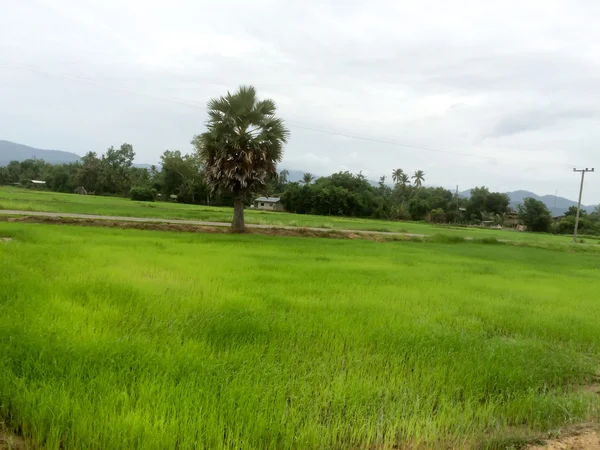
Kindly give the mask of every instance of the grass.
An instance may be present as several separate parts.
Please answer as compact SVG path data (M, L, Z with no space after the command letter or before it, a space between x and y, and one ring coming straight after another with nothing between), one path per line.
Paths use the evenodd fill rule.
M14 239L0 243L0 421L34 444L48 449L75 448L345 449L349 448L462 447L502 448L502 443L526 442L520 438L586 420L597 420L600 398L576 387L592 383L600 365L599 255L500 245L353 241L281 237L177 233L0 222L0 235Z
M148 218L183 219L218 222L231 222L233 209L225 207L214 207L163 202L134 202L125 198L94 196L84 196L44 191L36 191L11 187L0 187L0 209L90 214ZM430 235L439 234L476 238L491 238L520 241L535 242L570 243L571 237L534 233L521 233L504 230L470 228L401 221L390 221L341 217L305 215L251 210L246 210L246 222L252 224L358 230L409 233ZM599 243L598 239L586 238L586 243Z

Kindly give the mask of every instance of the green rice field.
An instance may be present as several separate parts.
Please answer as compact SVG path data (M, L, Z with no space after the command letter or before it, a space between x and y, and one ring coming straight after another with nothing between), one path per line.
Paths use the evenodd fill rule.
M532 439L558 433L570 425L600 420L600 396L595 393L600 367L600 254L589 252L472 243L384 242L248 235L184 233L0 222L0 420L7 432L23 436L33 449L325 449L460 448L518 448Z
M13 210L88 214L167 219L184 219L217 222L231 222L233 212L232 208L182 204L167 202L135 202L125 198L97 196L85 196L45 191L39 191L10 187L0 187L0 209ZM563 243L567 244L571 242L571 236L557 236L541 233L522 233L506 230L458 227L405 221L394 221L341 217L306 215L252 210L248 209L246 213L246 223L279 226L318 227L318 228L409 233L429 235L439 234L475 238L494 238L504 240L534 242ZM595 244L599 242L597 238L586 237L586 242Z

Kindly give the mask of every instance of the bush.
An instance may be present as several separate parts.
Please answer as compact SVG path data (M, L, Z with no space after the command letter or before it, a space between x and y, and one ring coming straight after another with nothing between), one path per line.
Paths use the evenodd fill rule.
M443 223L446 221L446 217L444 211L440 208L435 208L437 209L433 209L430 213L430 218L431 222L436 223Z
M430 241L435 243L452 244L459 244L467 242L463 236L449 235L441 234L437 234L430 237Z
M138 201L149 201L153 202L156 200L157 190L149 187L133 187L130 191L131 200Z
M542 232L550 232L551 217L551 213L542 201L529 197L524 199L524 203L517 206L519 218L527 227L527 231Z

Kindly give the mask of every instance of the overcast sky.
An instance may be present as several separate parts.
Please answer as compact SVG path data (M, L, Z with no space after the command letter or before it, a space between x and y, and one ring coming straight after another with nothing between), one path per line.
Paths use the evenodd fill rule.
M244 84L253 84L261 97L274 98L292 133L281 167L324 175L340 170L361 171L373 180L399 166L410 173L419 168L426 172L426 184L465 189L481 184L500 191L521 189L576 198L579 180L572 167L600 167L600 3L596 0L330 0L293 2L282 0L225 1L183 0L0 0L0 138L38 147L64 150L82 154L126 142L133 144L139 163L156 163L165 148L191 152L190 139L203 130L206 100ZM583 203L600 203L600 172L588 175ZM436 149L443 152L383 143L376 140Z

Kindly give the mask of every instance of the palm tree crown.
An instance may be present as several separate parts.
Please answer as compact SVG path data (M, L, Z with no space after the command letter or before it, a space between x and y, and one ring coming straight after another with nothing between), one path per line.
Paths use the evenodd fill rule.
M194 137L193 142L206 169L206 183L213 188L221 187L237 195L248 193L250 188L264 183L265 176L270 173L276 173L276 163L281 161L283 145L287 140L289 132L285 127L282 120L275 117L276 107L272 100L257 100L255 87L242 85L236 93L229 93L224 97L210 99L207 106L209 118L206 124L207 131Z
M401 183L403 187L406 187L407 184L410 184L410 178L407 174L403 173L402 174L400 180L400 185Z
M399 168L400 169L394 169L392 173L392 179L396 184L400 182L403 174L404 174L403 170Z
M417 170L412 177L415 181L414 180L414 185L417 187L421 187L423 182L426 180L424 179L425 173L421 170Z
M309 173L304 173L303 176L302 182L306 185L310 184L315 178L313 174Z

